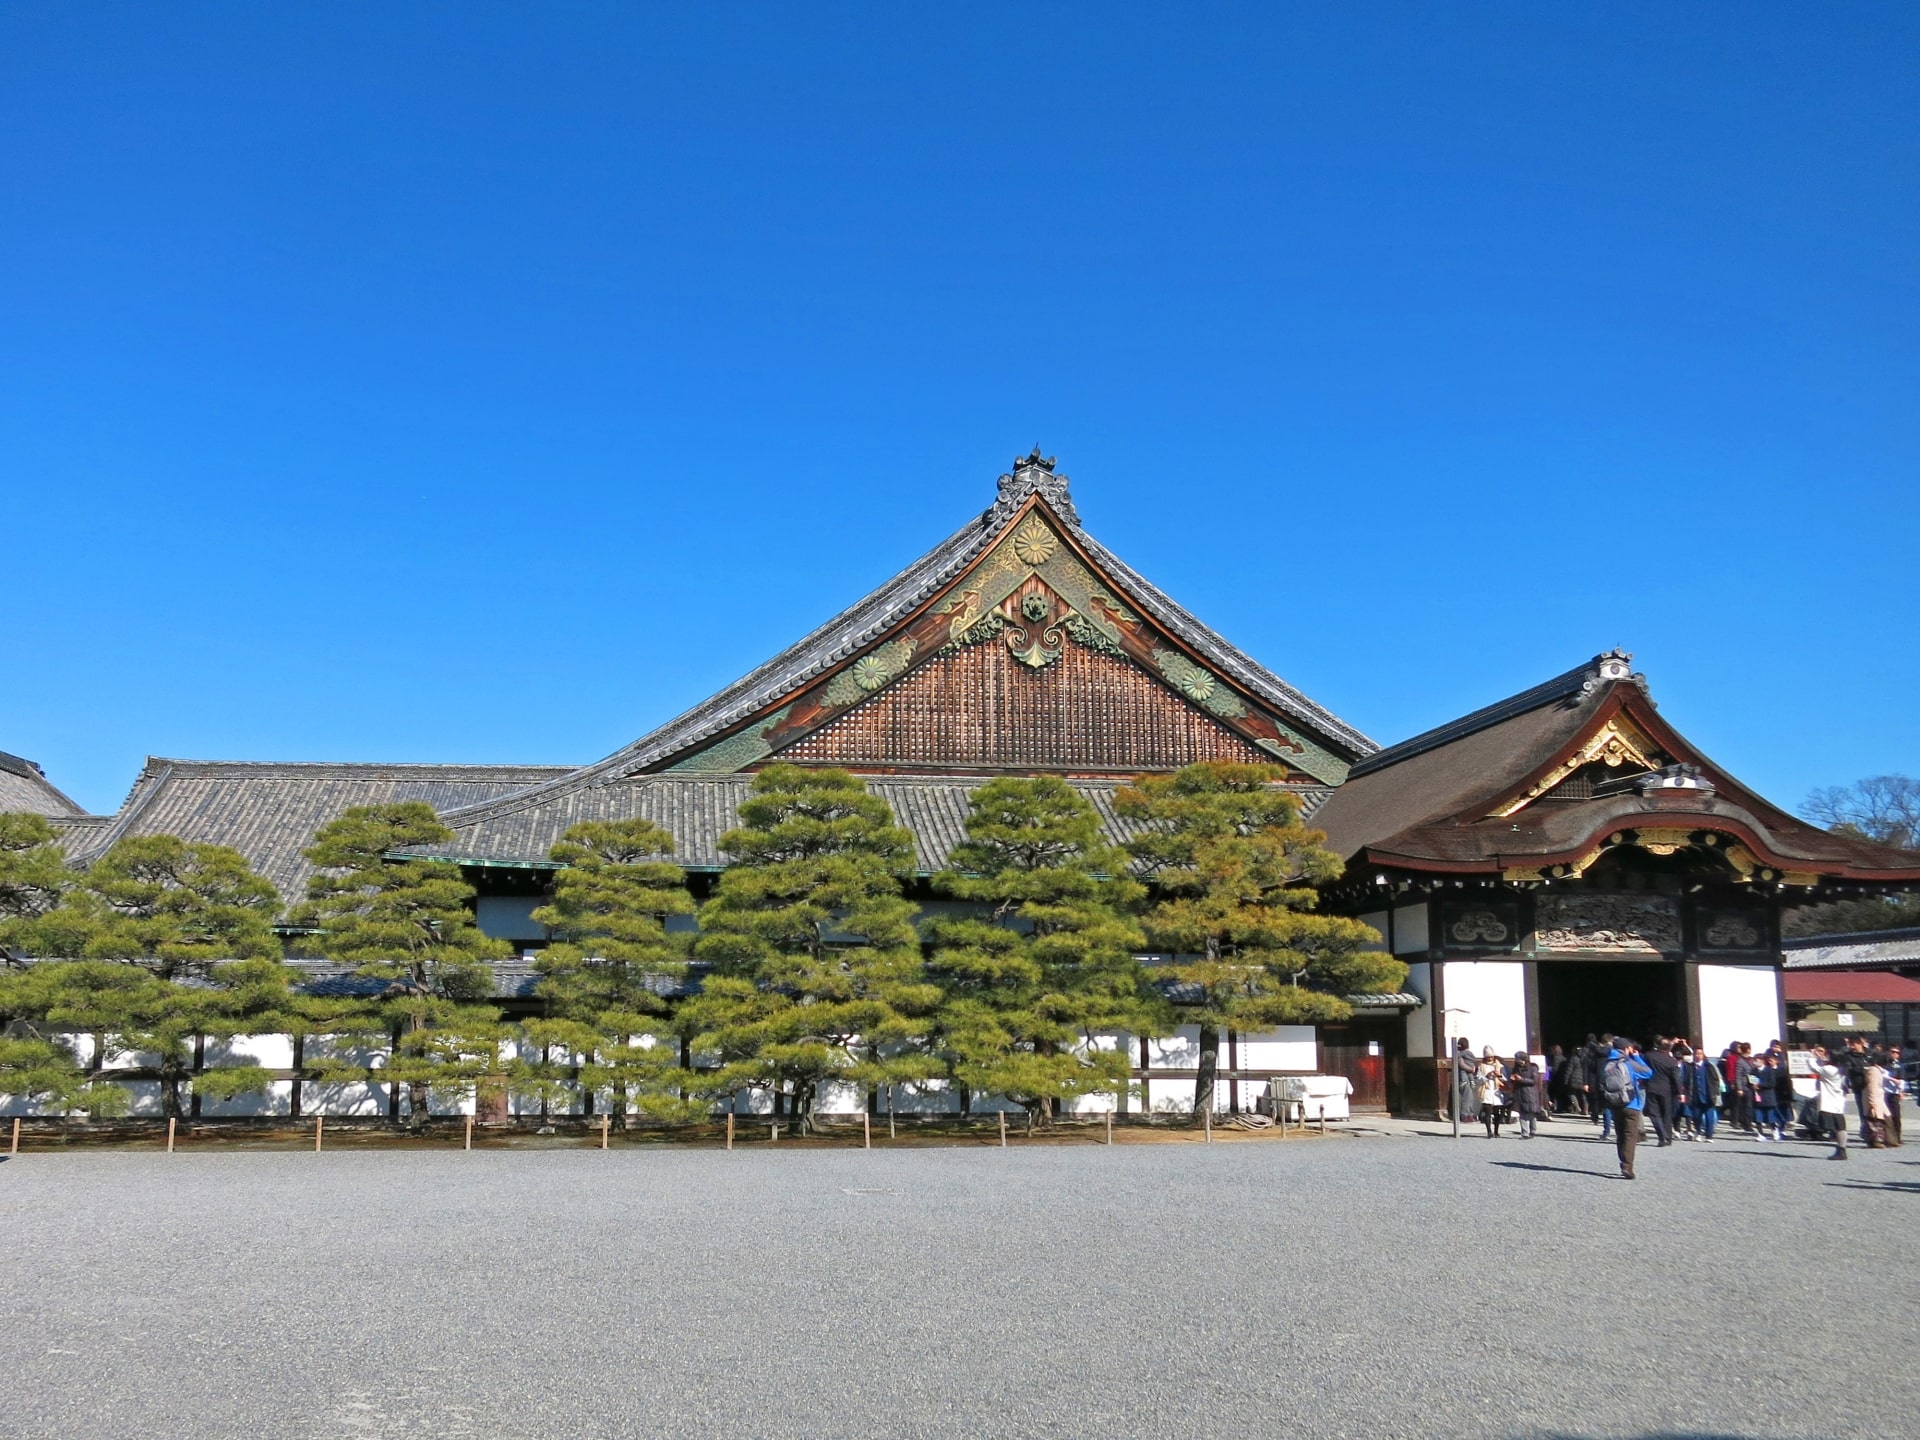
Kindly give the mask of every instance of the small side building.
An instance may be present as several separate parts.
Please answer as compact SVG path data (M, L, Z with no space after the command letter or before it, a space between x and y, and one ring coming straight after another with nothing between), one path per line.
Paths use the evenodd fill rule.
M1920 887L1920 855L1821 830L1786 813L1735 781L1666 722L1627 655L1613 651L1519 694L1360 760L1314 818L1349 868L1328 902L1375 925L1391 951L1411 965L1409 988L1426 1002L1389 1041L1404 1048L1405 1108L1437 1109L1444 1093L1439 1063L1457 1036L1505 1055L1576 1046L1591 1032L1685 1035L1717 1052L1731 1042L1791 1039L1780 980L1782 908Z

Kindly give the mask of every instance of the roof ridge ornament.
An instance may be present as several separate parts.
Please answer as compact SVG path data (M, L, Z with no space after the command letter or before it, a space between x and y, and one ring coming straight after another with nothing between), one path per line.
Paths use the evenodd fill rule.
M1644 690L1648 687L1645 676L1632 670L1632 653L1616 648L1595 656L1578 692L1580 698L1591 694L1603 685L1614 681L1631 680Z
M998 477L998 498L982 518L984 526L992 529L1003 523L1030 494L1039 494L1052 510L1071 525L1078 526L1080 522L1070 497L1069 476L1056 472L1057 457L1041 455L1040 447L1036 444L1029 455L1014 459L1011 471Z

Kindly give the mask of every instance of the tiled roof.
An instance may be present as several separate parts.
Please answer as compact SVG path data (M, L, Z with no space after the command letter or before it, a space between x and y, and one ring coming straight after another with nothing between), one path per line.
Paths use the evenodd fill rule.
M1783 968L1790 970L1800 970L1920 966L1920 928L1909 927L1869 933L1787 939L1782 944Z
M70 835L85 837L67 844L73 860L89 861L125 835L171 834L188 841L226 845L236 849L291 902L302 898L311 868L301 854L317 829L351 806L407 800L421 800L439 810L451 809L517 790L570 771L570 767L218 762L150 758L118 814L108 820L77 822L65 827Z
M1895 883L1920 881L1920 854L1817 828L1767 802L1715 767L1659 715L1641 677L1628 674L1627 656L1613 651L1531 689L1357 764L1317 818L1337 854L1386 866L1488 872L1585 860L1607 836L1644 827L1713 832L1742 844L1765 866L1794 873ZM1615 723L1631 723L1671 765L1649 781L1673 772L1673 785L1612 785L1582 798L1539 798L1526 789Z
M49 782L37 763L0 751L0 813L29 813L52 817L79 816L85 814L82 808Z
M1070 504L1062 504L1065 477L1019 467L1003 479L1001 500L857 603L709 699L602 760L469 817L448 816L450 825L484 818L496 808L516 808L526 801L621 782L714 739L748 718L761 713L869 645L912 614L966 569L1007 528L1014 502L1036 493L1052 518L1157 623L1264 704L1349 756L1363 756L1377 748L1369 739L1244 654L1131 569L1081 528Z
M677 862L691 868L717 868L727 863L718 839L737 823L737 805L747 796L753 777L744 774L715 776L656 774L563 791L531 790L472 813L445 817L456 833L455 841L434 851L464 860L510 862L543 860L568 827L581 821L643 818L655 822L675 837ZM930 874L942 868L954 845L964 838L969 796L987 777L925 776L873 776L866 779L867 789L887 800L898 823L915 836L918 870ZM1110 837L1122 841L1133 832L1113 811L1113 795L1123 782L1112 780L1073 780L1068 782L1096 808ZM1330 793L1322 786L1301 789L1303 811L1311 815Z
M1356 1008L1363 1009L1395 1008L1400 1009L1419 1009L1426 1003L1419 995L1407 992L1396 992L1383 994L1355 994L1344 997Z

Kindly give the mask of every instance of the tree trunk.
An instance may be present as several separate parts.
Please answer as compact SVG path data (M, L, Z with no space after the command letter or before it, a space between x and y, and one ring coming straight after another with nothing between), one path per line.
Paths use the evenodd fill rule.
M1029 1131L1048 1128L1052 1121L1050 1099L1043 1098L1035 1100L1021 1102L1027 1113Z
M614 1101L616 1106L615 1117L617 1127L624 1133L631 1128L629 1087L623 1083L615 1087Z
M1199 1033L1199 1063L1196 1077L1192 1123L1198 1125L1204 1124L1204 1116L1212 1109L1218 1065L1219 1029L1211 1025L1201 1025Z
M423 1081L409 1082L408 1088L410 1113L409 1118L409 1128L417 1130L423 1127L428 1116L429 1098L429 1085Z
M164 1056L161 1063L159 1084L164 1118L177 1119L182 1115L179 1090L182 1068L177 1058L172 1056Z
M813 1081L795 1082L791 1106L791 1111L795 1124L795 1133L799 1135L811 1135L811 1119L813 1110L816 1086Z

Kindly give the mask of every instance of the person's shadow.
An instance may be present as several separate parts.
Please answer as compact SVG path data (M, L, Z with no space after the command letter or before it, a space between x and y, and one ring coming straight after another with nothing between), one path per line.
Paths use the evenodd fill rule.
M1494 1161L1493 1164L1501 1168L1550 1173L1561 1173L1594 1178L1612 1179L1616 1177L1613 1172L1548 1165L1517 1161Z

